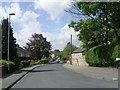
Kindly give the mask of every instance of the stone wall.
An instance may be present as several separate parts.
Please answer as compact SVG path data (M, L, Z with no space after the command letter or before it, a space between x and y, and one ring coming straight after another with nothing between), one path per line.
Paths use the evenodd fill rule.
M73 53L72 56L72 64L78 65L82 65L80 66L84 65L88 65L85 60L85 56L83 55L81 54L83 53Z

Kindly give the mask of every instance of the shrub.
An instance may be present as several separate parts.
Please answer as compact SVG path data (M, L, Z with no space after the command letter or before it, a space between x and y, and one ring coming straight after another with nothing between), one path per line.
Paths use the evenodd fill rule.
M90 66L101 66L99 67L104 66L115 66L115 60L111 58L114 48L114 45L108 45L104 46L100 45L101 46L97 46L92 48L87 51L86 51L85 55L86 61Z
M19 67L20 69L24 67L24 66L21 62Z
M30 66L30 61L21 61L22 65L23 63L23 68L25 68L29 66Z
M15 58L12 60L11 61L15 63L15 68L18 69L19 69L20 65L20 59L19 58Z
M41 64L40 60L31 60L30 62L30 66Z
M45 57L46 58L43 58L40 60L41 64L45 64L48 63L49 59Z
M5 71L5 73L11 73L15 71L16 70L15 65L13 62L4 60L0 60L0 65L2 65ZM9 72L8 69L8 65L9 67Z
M61 59L64 60L69 60L70 56L71 55L64 52L60 52L62 53L59 55L61 55Z
M6 63L8 64L10 68L10 72L14 72L16 69L15 63L11 62Z
M120 58L120 45L116 45L114 48L114 50L112 54L112 59L115 60L116 58Z
M6 74L8 72L8 68L7 61L3 60L0 60L0 65L4 68L4 72L2 69L3 72L1 73L5 72Z

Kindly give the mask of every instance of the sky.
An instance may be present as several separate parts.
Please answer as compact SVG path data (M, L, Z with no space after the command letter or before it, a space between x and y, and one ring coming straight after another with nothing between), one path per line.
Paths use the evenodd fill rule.
M0 21L4 19L2 18L7 18L10 12L11 13L15 13L15 15L10 17L12 28L13 28L14 36L15 37L17 42L21 47L26 46L26 44L34 33L41 34L43 34L43 37L46 37L48 42L50 42L52 46L52 50L59 49L59 50L63 50L66 45L70 40L70 36L72 33L73 39L73 44L77 46L78 48L80 45L80 44L77 37L77 32L74 31L73 28L69 28L68 25L69 23L70 25L71 20L75 20L76 19L69 14L70 13L65 12L65 10L70 8L70 1L68 0L27 0L14 0L10 1L0 0Z

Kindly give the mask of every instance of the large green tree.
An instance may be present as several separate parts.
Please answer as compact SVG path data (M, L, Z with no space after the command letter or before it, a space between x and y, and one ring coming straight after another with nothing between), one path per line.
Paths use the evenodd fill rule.
M80 41L82 41L82 45L87 48L89 49L90 48L99 45L107 45L112 43L119 44L120 40L120 27L119 23L120 19L119 14L120 16L120 2L115 3L113 2L103 2L105 3L89 2L85 3L81 2L73 2L71 9L68 10L70 13L75 15L80 18L82 16L84 16L84 19L82 19L77 22L72 21L70 25L69 26L74 28L75 31L79 32L78 36Z
M25 48L30 54L31 58L38 59L40 60L42 57L49 57L50 52L51 48L51 46L50 42L47 41L46 38L44 38L42 34L33 34L31 38L27 44Z
M87 61L89 65L94 66L114 66L115 64L115 58L119 57L119 50L118 50L120 43L120 27L119 23L120 19L120 2L106 2L102 3L94 2L79 2L75 1L77 2L73 2L72 6L68 11L75 16L80 19L77 21L72 21L69 25L69 26L74 28L75 31L79 32L78 36L80 41L81 41L82 46L86 48L86 50L87 50L85 54L86 60ZM80 18L83 17L82 19ZM116 48L117 46L117 50Z
M13 35L13 31L11 25L10 24L10 22L8 25L8 23L8 19L3 19L2 22L2 59L8 60L8 54L7 56L8 52L7 54L8 50L8 46L7 48L8 44L8 26L9 25L10 25L10 30L9 37L10 35L9 40L9 60L14 62L16 66L17 70L19 68L19 64L20 62L18 58L16 44L16 40Z
M78 48L74 45L71 45L69 41L61 53L61 58L64 60L69 60L70 56L73 51L77 49Z
M55 56L61 57L60 56L60 52L62 52L58 49L56 49L54 50Z
M2 28L0 23L0 59L2 59Z

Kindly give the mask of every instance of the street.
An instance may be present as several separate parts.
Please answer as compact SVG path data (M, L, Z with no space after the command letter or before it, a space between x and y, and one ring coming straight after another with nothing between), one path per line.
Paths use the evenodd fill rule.
M47 64L49 65L44 65L37 68L32 71L23 78L12 87L13 88L118 88L118 83L113 81L108 81L95 79L79 74L72 71L70 71L64 68L62 64Z

